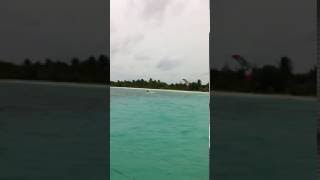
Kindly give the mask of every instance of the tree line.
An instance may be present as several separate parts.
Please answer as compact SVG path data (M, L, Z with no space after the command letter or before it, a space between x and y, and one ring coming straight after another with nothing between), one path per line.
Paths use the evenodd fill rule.
M212 69L210 75L211 77L212 89L226 91L249 92L255 93L274 94L288 94L292 95L315 96L316 94L316 84L317 76L316 65L308 71L304 73L292 73L293 65L291 59L287 57L282 57L278 65L265 65L261 67L252 67L252 79L253 80L249 81L244 78L245 74L243 69L232 70L227 66L225 66L219 70L215 69Z
M282 57L278 65L265 65L261 67L252 67L252 71L250 80L245 78L245 69L239 69L235 70L230 68L226 65L220 69L211 69L210 75L211 87L210 85L211 90L237 92L257 93L268 94L286 94L304 96L316 96L316 68L315 66L305 73L293 73L293 65L291 59L287 57ZM140 79L131 81L121 81L111 82L111 86L145 88L166 89L194 91L209 91L209 84L203 85L199 79L197 82L185 83L176 83L168 84L159 80L154 80L150 78L149 80Z
M54 61L50 59L46 59L43 61L33 61L30 59L25 59L22 64L16 64L4 61L0 61L0 79L12 79L33 80L58 81L74 82L97 83L109 83L110 77L110 60L108 56L104 55L97 56L99 57L91 56L82 60L76 57L71 59L69 63L60 61Z
M245 78L245 69L232 69L226 66L220 69L211 69L210 75L211 87L212 90L223 91L246 92L257 93L303 95L312 96L316 95L316 67L311 68L310 70L304 73L292 73L293 65L291 59L287 57L282 57L278 65L265 65L261 67L252 67L252 77L250 81ZM49 59L41 61L34 61L26 58L22 64L16 64L4 61L0 61L0 79L12 79L33 80L56 81L74 82L95 83L110 84L110 60L108 56L104 55L96 56L91 56L85 59L73 58L68 62L56 61ZM148 80L141 79L129 81L121 81L111 82L111 86L145 88L168 89L183 90L192 91L209 91L209 84L204 84L199 80L195 82L171 83L171 84L157 80L150 79Z
M209 85L208 83L204 85L203 85L201 80L200 79L195 82L181 83L173 83L169 84L165 82L163 82L159 80L154 80L151 78L148 80L141 79L129 81L111 81L111 86L122 87L129 87L140 88L159 89L165 89L176 90L195 91L208 91L209 89Z

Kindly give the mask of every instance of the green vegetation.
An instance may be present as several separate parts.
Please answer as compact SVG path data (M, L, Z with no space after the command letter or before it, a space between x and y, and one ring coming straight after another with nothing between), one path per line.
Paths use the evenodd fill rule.
M110 75L109 67L110 62L109 57L101 54L98 58L91 56L88 58L81 61L80 59L76 58L71 59L69 63L58 61L54 61L47 59L43 62L38 61L33 63L31 59L26 59L23 64L19 65L2 61L0 61L0 79L13 79L34 80L57 81L74 82L97 83L109 83Z
M202 84L201 80L196 81L198 82L184 83L176 83L168 84L159 80L154 80L150 78L148 81L141 79L130 81L119 81L115 82L111 81L111 86L122 87L129 87L140 88L159 89L167 89L176 90L195 91L208 91L209 87L209 84L203 85Z
M252 81L245 80L244 75L244 70L231 70L227 65L220 70L213 69L211 72L212 88L216 90L226 91L245 92L268 94L286 94L304 96L316 96L316 67L312 68L312 69L305 73L298 73L294 74L292 71L293 66L291 60L287 57L282 57L278 66L269 65L265 65L261 67L254 67L252 70Z
M218 91L244 92L270 94L285 94L309 96L316 96L316 66L307 72L298 74L292 72L293 66L291 60L287 57L282 57L278 66L269 65L265 65L261 67L252 67L252 80L245 80L245 69L233 70L226 66L220 69L212 69L210 73L211 84L211 88ZM83 60L76 58L71 59L69 63L47 59L41 62L33 62L29 59L26 59L23 64L18 65L0 60L0 79L12 79L35 80L56 81L88 83L110 84L110 58L104 55L98 57L91 56ZM111 82L111 86L159 89L186 90L187 91L209 91L209 84L202 84L201 80L194 82L175 83L169 84L158 80L148 79L150 80L139 79L131 81L123 81Z
M252 67L252 80L246 80L245 75L245 69L233 70L226 66L220 69L212 69L210 73L211 87L212 90L220 91L241 92L253 93L270 94L287 94L301 96L316 96L316 67L313 68L305 73L293 73L292 70L293 66L289 57L282 57L278 66L269 65L265 65L261 67ZM168 84L159 80L155 80L149 79L150 80L138 79L140 80L111 82L111 86L124 87L146 88L155 89L168 89L192 91L208 91L209 87L209 84L202 85L201 80L187 84L183 83Z

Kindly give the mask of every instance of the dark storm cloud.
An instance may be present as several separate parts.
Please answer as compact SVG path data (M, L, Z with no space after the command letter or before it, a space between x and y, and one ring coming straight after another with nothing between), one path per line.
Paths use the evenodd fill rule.
M316 36L316 1L308 0L303 1L297 0L271 0L267 1L245 0L238 1L228 0L214 0L213 22L212 31L214 35L213 48L214 62L214 66L221 67L226 61L231 60L231 54L236 53L241 54L254 63L258 65L267 64L274 64L279 61L281 56L289 56L293 61L295 70L300 71L305 71L310 69L316 62L316 46L315 42Z
M178 60L174 59L165 58L161 60L160 61L157 65L157 68L163 71L166 71L174 69L180 65L180 62Z
M24 1L16 0L2 0L0 3L0 59L10 59L15 62L21 62L24 58L41 59L46 57L63 60L75 56L82 57L86 57L90 55L107 54L109 45L108 40L108 20L107 1L103 0L33 0Z

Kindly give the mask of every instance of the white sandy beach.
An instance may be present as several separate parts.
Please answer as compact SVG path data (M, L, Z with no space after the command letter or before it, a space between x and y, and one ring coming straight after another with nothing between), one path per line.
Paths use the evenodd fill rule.
M274 98L285 99L304 100L316 100L316 97L300 96L285 95L273 94L260 94L250 93L234 92L216 91L213 92L213 95L222 96L239 96L258 97L265 97ZM171 90L165 89L156 89L140 88L122 87L110 87L112 88L129 89L148 90L155 91L174 92L191 93L195 93L208 94L208 92L192 91Z
M170 92L174 92L189 93L196 93L205 94L209 94L208 92L192 91L185 91L179 90L163 89L156 89L144 88L140 88L124 87L117 87L111 86L111 88L127 89L131 89L144 90L157 91Z

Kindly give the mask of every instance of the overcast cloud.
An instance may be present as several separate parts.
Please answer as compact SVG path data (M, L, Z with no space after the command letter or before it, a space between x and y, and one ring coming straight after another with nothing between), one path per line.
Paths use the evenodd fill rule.
M168 82L179 82L183 77L192 81L200 79L207 83L209 76L209 54L208 50L209 42L208 36L209 32L209 1L198 0L111 0L111 80L131 80L140 78L149 79L149 78L158 79Z
M277 64L282 56L288 56L293 60L294 70L297 72L303 72L307 71L316 64L316 0L310 0L243 0L239 1L229 0L214 0L213 21L213 52L214 58L213 65L216 67L221 67L227 62L230 66L237 65L234 60L231 59L231 55L236 53L242 55L252 63L260 66L264 64Z
M184 78L192 81L200 79L206 82L209 77L209 53L208 49L209 17L209 0L111 0L111 80L118 80L144 78L158 79L169 82L177 82ZM306 71L316 63L316 0L270 0L266 1L252 0L214 0L214 24L213 28L214 38L214 66L218 68L222 66L227 62L231 65L235 62L230 58L232 54L239 53L253 63L258 65L276 63L282 55L288 56L293 59L295 71ZM75 56L82 58L94 55L108 53L107 0L30 0L26 1L16 0L0 0L0 59L20 63L26 58L41 60L46 58L67 60Z
M50 58L56 60L67 60L74 56L82 58L85 58L91 55L108 54L109 41L108 24L107 0L29 0L25 1L17 0L0 0L0 59L8 61L20 63L26 58L30 58L34 60L42 60L46 58Z
M209 21L209 1L204 0L111 0L111 28L116 30L111 32L111 80L145 78L159 79L171 82L176 82L184 78L191 80L201 79L204 81L208 81L208 43ZM238 1L228 0L215 0L213 12L213 51L214 61L212 61L214 68L220 68L226 64L234 68L240 67L230 56L236 53L243 56L254 65L261 66L267 64L277 64L283 55L292 58L295 72L306 72L316 64L316 2L311 0L271 0L267 1L247 0ZM143 34L143 38L134 38L140 35Z

